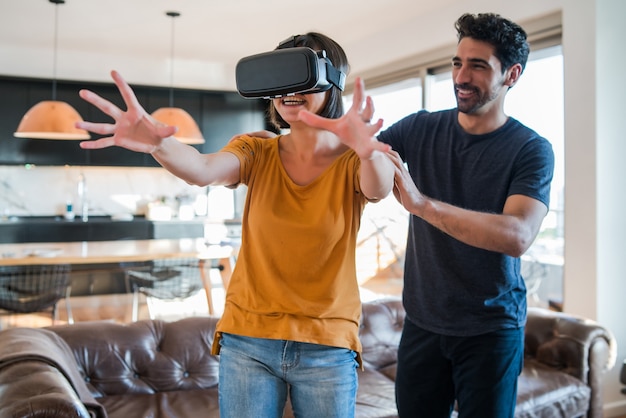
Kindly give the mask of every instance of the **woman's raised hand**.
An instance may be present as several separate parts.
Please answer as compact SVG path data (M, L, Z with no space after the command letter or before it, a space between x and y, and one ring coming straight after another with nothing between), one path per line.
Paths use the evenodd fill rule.
M354 150L361 159L369 159L375 151L380 151L385 153L390 150L390 146L380 142L376 139L375 135L381 129L383 122L381 118L375 123L370 123L374 113L374 107L372 99L368 96L364 99L364 84L361 78L357 78L355 82L355 86L352 105L348 111L339 119L331 119L322 117L305 110L300 111L299 116L300 120L311 127L328 130L338 136L342 142Z
M76 123L76 127L103 135L109 135L97 140L80 142L80 147L84 149L100 149L113 146L119 146L136 152L153 153L159 148L164 138L170 137L177 131L177 127L165 125L151 117L140 104L131 88L117 71L112 71L111 75L127 107L125 111L93 92L85 89L79 91L80 97L92 104L106 114L113 118L114 123L97 123L85 121Z

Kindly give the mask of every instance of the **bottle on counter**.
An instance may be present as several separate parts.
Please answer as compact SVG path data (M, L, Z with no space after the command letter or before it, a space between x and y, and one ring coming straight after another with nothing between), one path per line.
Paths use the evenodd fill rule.
M68 200L66 203L66 207L64 215L64 218L67 220L73 220L75 216L74 210L73 209L73 205L72 201Z

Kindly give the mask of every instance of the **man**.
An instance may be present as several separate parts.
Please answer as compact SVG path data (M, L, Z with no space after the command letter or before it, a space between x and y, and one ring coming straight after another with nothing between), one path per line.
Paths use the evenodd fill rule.
M391 156L396 166L395 196L411 214L405 266L403 300L407 315L398 354L396 397L400 417L441 418L450 416L456 400L461 418L513 418L516 401L517 379L523 364L523 329L526 319L526 289L520 273L520 257L532 244L547 213L554 160L550 142L504 113L505 96L523 73L529 51L524 30L516 24L495 14L465 14L456 21L458 43L452 72L457 108L433 113L422 111L407 117L379 134L378 139L392 146Z

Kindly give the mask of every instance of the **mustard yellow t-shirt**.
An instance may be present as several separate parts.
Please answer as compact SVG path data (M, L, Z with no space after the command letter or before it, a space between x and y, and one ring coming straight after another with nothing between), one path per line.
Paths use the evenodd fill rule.
M358 336L361 307L355 264L356 239L366 199L360 191L359 180L360 159L352 150L347 151L310 184L300 187L289 178L280 159L278 145L280 138L264 139L245 136L230 143L221 150L233 153L241 162L240 181L248 187L242 222L242 244L227 292L223 316L218 323L212 354L219 354L219 337L223 332L252 337L296 341L348 348L360 354L361 346Z

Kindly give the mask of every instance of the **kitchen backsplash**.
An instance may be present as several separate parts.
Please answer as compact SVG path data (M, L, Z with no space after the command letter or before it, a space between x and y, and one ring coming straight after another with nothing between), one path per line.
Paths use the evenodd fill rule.
M80 211L81 203L78 191L81 175L84 179L85 193L89 216L146 215L149 205L158 202L172 208L173 217L176 217L181 204L193 208L194 216L207 216L211 218L227 219L237 216L234 206L240 191L236 192L223 187L213 187L209 188L190 185L161 168L68 166L0 166L0 216L5 218L13 216L52 216L65 214L69 202L76 212ZM185 210L186 217L190 210Z

